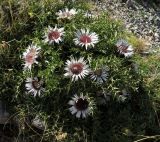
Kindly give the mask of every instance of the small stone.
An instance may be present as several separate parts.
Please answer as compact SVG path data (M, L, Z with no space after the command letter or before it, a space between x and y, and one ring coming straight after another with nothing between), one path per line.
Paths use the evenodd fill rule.
M44 130L45 128L45 122L40 119L38 115L33 119L32 124L33 126L39 129Z
M131 24L127 24L126 27L127 29L131 27Z
M151 53L148 51L144 51L140 53L142 56L147 56Z
M138 26L135 26L134 29L137 30L138 28Z
M160 34L156 33L153 35L158 38L160 36L158 35Z
M156 37L155 42L160 42L160 39L158 37L157 39Z

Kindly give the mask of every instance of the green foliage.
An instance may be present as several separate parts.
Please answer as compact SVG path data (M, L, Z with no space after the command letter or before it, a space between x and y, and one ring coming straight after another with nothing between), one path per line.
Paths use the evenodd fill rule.
M107 141L112 142L121 141L130 142L136 139L141 135L153 135L158 132L157 121L155 121L155 115L149 95L149 87L144 85L145 82L143 78L148 64L142 64L140 71L135 71L132 65L138 60L138 56L131 58L125 58L118 55L116 51L115 44L118 39L126 37L124 30L119 23L110 19L107 13L100 12L97 18L88 18L84 17L85 10L90 10L90 5L86 2L77 1L73 3L69 2L62 2L50 0L30 1L32 0L18 2L15 0L10 1L2 1L1 30L0 40L8 43L7 48L0 52L0 79L1 83L0 88L0 97L8 103L13 112L18 112L17 118L18 118L23 127L20 127L20 136L29 137L29 141L33 139L49 142L55 140L59 141L72 142L83 141L100 142ZM64 75L65 62L72 56L77 58L84 57L92 70L95 70L104 67L108 69L108 77L106 83L101 84L91 81L89 76L82 80L72 82L70 78L65 78ZM83 119L76 119L69 111L68 101L76 94L82 93L87 94L94 103L93 115ZM85 47L76 46L74 43L75 33L77 29L87 28L99 35L99 41L94 48L86 50ZM38 60L38 64L35 64L30 71L23 71L23 66L22 55L25 50L32 42L41 47L41 51ZM43 42L43 38L45 30L48 26L54 27L56 24L60 27L64 27L65 31L64 40L60 44L48 45ZM45 83L45 92L40 96L33 97L30 93L26 93L25 85L26 77L34 77L39 76ZM57 20L55 13L66 7L71 8L75 8L80 11L72 20ZM45 122L46 126L42 135L35 132L26 119L32 119L37 115ZM104 92L111 94L110 100L103 106L97 105L97 92ZM124 88L129 92L130 96L125 102L118 101L118 97Z

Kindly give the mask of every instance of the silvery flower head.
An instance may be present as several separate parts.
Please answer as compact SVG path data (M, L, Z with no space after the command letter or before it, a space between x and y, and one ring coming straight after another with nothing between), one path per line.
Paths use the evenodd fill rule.
M38 95L39 96L41 96L41 92L42 94L44 92L43 83L44 85L43 81L38 79L37 77L33 78L28 77L26 80L26 84L25 85L26 89L28 92L29 93L33 94L34 97Z
M92 113L93 109L92 111L94 103L91 99L89 99L88 95L83 95L83 93L81 93L79 97L76 93L68 103L68 104L72 106L69 108L69 110L73 116L75 114L77 118L85 118Z
M97 69L91 72L91 78L92 80L97 82L97 83L101 84L107 81L107 79L109 75L108 73L109 69L104 67Z
M73 18L77 13L76 9L72 8L74 9L70 9L66 8L62 10L60 10L55 14L58 16L57 19L69 19L69 20Z
M79 45L79 46L87 48L86 49L86 50L90 47L94 47L97 42L98 44L99 39L98 41L98 35L94 32L90 32L89 29L82 29L78 30L75 34L76 38L73 39L75 43L75 45Z
M128 42L122 39L121 39L119 40L118 40L116 44L117 50L119 53L120 54L125 56L126 57L131 57L134 53L134 51L132 45L128 44Z
M36 45L32 44L29 46L28 47L24 53L23 54L23 58L25 63L24 66L24 70L28 69L31 70L31 68L34 63L38 64L37 60L35 59L37 58L41 48Z
M66 61L66 65L65 68L66 74L65 72L64 76L72 78L72 81L77 81L78 79L82 79L89 74L90 70L88 65L87 64L86 59L85 61L83 57L82 57L78 59L71 57L71 59Z
M44 40L45 43L53 44L54 43L58 43L58 45L60 41L61 43L62 39L62 38L65 32L64 33L64 28L57 28L57 26L56 24L54 28L53 28L49 26L48 27L45 33Z

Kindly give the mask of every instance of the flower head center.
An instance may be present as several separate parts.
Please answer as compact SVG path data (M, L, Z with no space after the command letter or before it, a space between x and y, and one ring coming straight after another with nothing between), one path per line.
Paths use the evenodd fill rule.
M26 56L25 61L31 64L34 62L34 54L32 53L28 53Z
M37 90L39 90L40 89L42 84L41 81L35 80L33 80L32 83L33 88Z
M94 71L94 74L98 76L101 76L102 74L102 69L98 69Z
M83 64L81 63L77 63L73 64L70 68L72 73L77 75L81 73L83 69Z
M87 35L83 35L80 37L80 41L83 43L91 43L91 38Z
M53 31L48 34L48 38L51 40L58 39L60 37L60 33L57 31Z
M119 48L120 51L124 53L127 53L128 51L128 46L123 46L122 44Z
M83 110L87 109L89 104L90 103L86 100L88 99L84 99L80 98L76 101L75 106L77 109L82 111Z
M70 17L72 14L69 12L65 12L63 13L64 17Z

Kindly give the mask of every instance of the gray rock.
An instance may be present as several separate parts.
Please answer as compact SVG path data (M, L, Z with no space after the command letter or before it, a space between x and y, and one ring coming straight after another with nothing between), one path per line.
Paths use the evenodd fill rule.
M157 33L155 33L154 36L158 38L159 38L159 34Z
M6 124L8 122L9 123L10 122L9 117L9 113L6 108L6 106L0 99L0 124Z
M33 119L32 123L32 127L33 126L39 129L44 130L45 128L45 122L41 120L39 116L38 115Z

